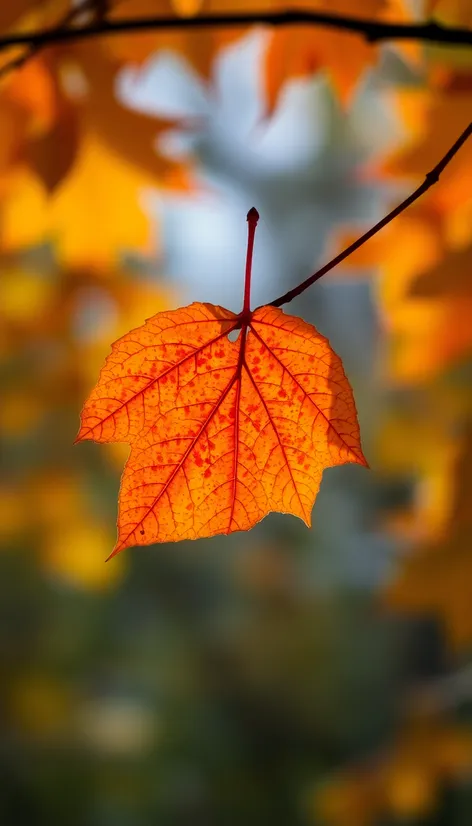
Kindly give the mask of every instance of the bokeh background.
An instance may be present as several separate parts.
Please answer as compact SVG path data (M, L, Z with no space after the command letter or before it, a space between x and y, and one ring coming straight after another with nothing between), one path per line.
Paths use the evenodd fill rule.
M464 146L433 189L371 242L286 309L317 326L341 357L355 393L365 454L371 467L343 466L325 471L310 530L293 517L272 514L247 534L129 550L104 563L114 544L119 478L128 449L125 445L74 444L81 408L115 339L160 310L204 299L239 310L242 293L248 210L254 204L261 214L254 261L253 305L268 302L303 279L414 189L464 129L472 111L472 49L408 42L371 45L358 36L316 26L185 28L186 18L202 13L288 9L292 3L210 0L20 0L0 6L0 34L158 13L178 18L177 28L67 42L38 51L18 47L0 50L0 670L0 823L4 826L289 826L470 826L472 815L472 142ZM299 7L351 13L381 21L427 19L472 28L470 0L305 0Z

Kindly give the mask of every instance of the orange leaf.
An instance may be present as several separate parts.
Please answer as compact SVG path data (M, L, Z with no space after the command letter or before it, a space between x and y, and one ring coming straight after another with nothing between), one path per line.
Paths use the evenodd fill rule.
M84 97L78 102L81 107L84 131L88 128L92 128L103 143L110 147L111 151L155 179L162 183L164 175L170 171L182 170L181 164L163 157L155 151L155 143L160 132L174 125L174 121L161 119L127 109L121 105L116 96L116 77L121 64L112 54L110 44L83 41L74 45L73 49L65 50L57 57L56 72L63 72L72 84L78 80L84 87Z
M341 363L327 341L312 326L271 306L250 310L250 282L255 229L259 216L254 208L247 214L249 229L243 309L239 315L218 306L196 302L185 308L159 313L115 342L95 388L83 408L78 440L93 439L98 442L128 442L132 447L122 478L117 542L113 555L130 545L198 538L249 529L271 511L294 513L311 526L311 512L325 467L352 462L367 465L362 453L353 395Z
M457 134L462 130L472 103L472 79L469 73L456 72L436 88L428 89L426 93L416 90L411 95L403 95L403 107L406 114L406 125L411 134L411 138L403 149L395 154L384 166L384 171L394 176L413 176L422 179L425 169L432 168L443 147L453 143ZM448 169L448 174L439 181L427 194L425 200L428 205L433 205L448 222L453 220L455 211L470 198L469 172L472 161L472 148L468 142L461 153L454 157Z
M267 97L269 114L273 112L283 85L291 77L305 77L320 69L326 70L342 103L348 103L364 71L377 61L379 49L378 45L370 43L363 37L351 32L303 24L276 29L272 34L265 60L266 78L265 90ZM390 20L397 22L409 17L403 0L364 0L362 6L353 4L351 0L309 0L295 5L309 11L318 10L333 14L350 16L360 10L359 16L386 22ZM415 57L416 52L402 46L403 54ZM281 4L284 9L287 4Z
M130 35L125 33L107 39L102 47L111 56L123 63L141 63L154 53L163 49L169 49L184 55L186 59L205 80L210 80L211 70L215 57L219 50L242 35L248 27L200 28L196 37L193 31L184 28L151 30ZM111 8L109 17L113 20L161 15L173 18L194 16L201 11L205 13L228 11L213 0L122 0Z
M325 467L350 462L367 464L362 454L353 396L341 364L326 340L312 326L273 307L263 307L252 313L246 326L238 315L210 304L195 303L187 307L158 314L114 344L97 385L84 407L78 440L93 439L98 442L125 441L133 446L123 475L120 496L119 535L115 553L131 545L202 537L248 529L272 510L293 513L310 525L312 508ZM237 341L230 341L227 335L243 326Z

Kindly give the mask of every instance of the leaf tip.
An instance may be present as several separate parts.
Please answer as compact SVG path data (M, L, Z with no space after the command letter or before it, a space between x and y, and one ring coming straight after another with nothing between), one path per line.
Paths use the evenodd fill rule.
M74 445L82 441L92 439L92 430L81 425L78 432L73 444Z
M110 554L105 560L105 562L108 562L126 548L120 543L118 541L114 548Z
M365 456L361 448L359 448L359 451L355 453L356 459L355 461L362 466L366 467L365 468L370 470L370 465Z

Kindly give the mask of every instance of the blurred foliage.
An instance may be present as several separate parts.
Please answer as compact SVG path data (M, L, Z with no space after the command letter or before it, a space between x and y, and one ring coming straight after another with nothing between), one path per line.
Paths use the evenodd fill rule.
M219 266L221 247L230 271L239 244L226 228L240 212L241 231L257 190L263 227L265 212L274 250L283 239L285 288L310 274L322 256L372 222L419 183L466 126L472 106L472 50L415 43L374 45L345 32L300 25L267 32L254 70L245 51L250 28L176 29L73 41L30 53L23 46L1 50L0 76L0 451L0 656L1 668L0 823L85 826L306 824L328 826L466 826L472 821L472 600L472 325L472 205L470 140L423 199L309 292L295 310L330 336L354 385L370 472L353 466L326 471L310 532L293 518L272 515L247 535L129 551L104 564L114 543L117 483L127 448L120 445L73 447L80 409L114 340L161 309L182 305L229 278ZM99 15L126 16L285 8L291 3L213 0L120 0L71 3L67 0L18 0L0 5L1 33L80 23ZM307 0L295 6L394 20L427 19L470 28L472 14L469 0L360 0ZM204 283L194 267L209 237ZM262 101L263 113L248 116L256 91ZM256 154L252 141L270 133L270 139ZM256 125L243 134L237 125L252 119ZM160 83L165 58L169 92ZM150 207L149 192L161 203L160 211ZM207 94L204 116L196 103Z

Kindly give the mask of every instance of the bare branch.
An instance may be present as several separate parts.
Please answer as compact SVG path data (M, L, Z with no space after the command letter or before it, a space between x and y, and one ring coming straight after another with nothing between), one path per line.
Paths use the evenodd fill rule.
M104 19L104 16L108 10L108 0L82 0L82 2L68 11L60 21L56 31L63 29L69 30L69 26L73 25L85 12L93 13L97 19ZM20 68L31 58L35 56L42 48L43 44L36 44L29 39L24 43L27 47L23 53L8 61L0 67L0 79L10 72ZM4 44L4 39L0 36L0 51L5 48L13 44Z
M11 33L0 37L0 49L21 45L38 48L73 40L117 34L157 30L182 29L186 30L221 27L239 27L264 24L275 27L303 24L320 26L355 33L373 43L388 40L412 40L452 45L472 46L472 29L445 26L432 21L408 23L387 23L354 16L347 16L314 11L292 9L285 11L197 15L192 17L156 16L112 20L101 14L86 25L73 26L61 24L54 28L40 31Z
M440 175L472 133L472 121L465 129L453 145L433 169L427 173L423 182L413 193L358 239L299 285L270 303L271 306L278 307L294 299L349 256L411 205L418 199L433 185L439 180Z

